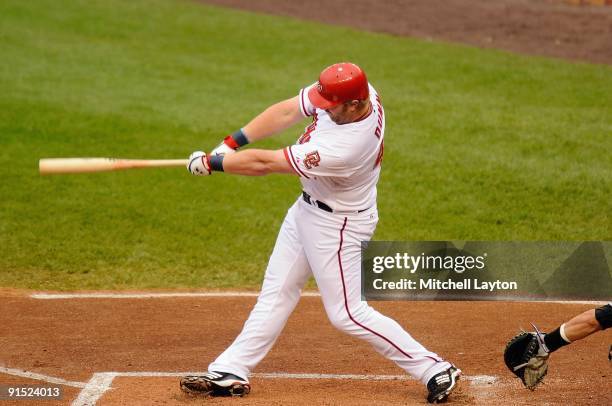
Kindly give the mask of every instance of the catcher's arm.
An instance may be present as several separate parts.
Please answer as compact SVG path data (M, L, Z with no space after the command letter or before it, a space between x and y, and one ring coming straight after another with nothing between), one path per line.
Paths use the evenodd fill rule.
M534 326L535 332L522 332L513 338L508 342L504 351L504 359L505 363L512 373L518 377L528 389L534 390L547 374L548 368L549 351L544 342L544 338L545 334L541 332Z

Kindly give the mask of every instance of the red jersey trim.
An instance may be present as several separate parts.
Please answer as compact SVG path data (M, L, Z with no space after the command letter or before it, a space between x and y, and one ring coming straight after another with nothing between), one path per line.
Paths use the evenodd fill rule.
M289 164L291 168L294 172L296 175L300 176L300 173L297 171L296 170L292 163L290 158L289 157L288 151L289 147L287 147L283 149L284 156L286 160Z
M307 112L304 100L304 89L301 89L300 92L300 106L302 114L307 117L311 115Z
M285 148L284 153L285 151L285 157L289 162L298 175L305 177L306 179L310 179L309 178L299 167L292 152L291 148L290 146ZM291 159L288 159L288 155L289 155Z

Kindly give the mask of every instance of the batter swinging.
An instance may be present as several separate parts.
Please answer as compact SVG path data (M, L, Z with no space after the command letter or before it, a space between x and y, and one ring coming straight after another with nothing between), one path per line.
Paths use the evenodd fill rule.
M379 313L361 300L360 261L361 242L370 240L378 220L376 201L376 185L380 176L385 126L385 116L380 97L369 83L363 70L353 63L338 63L323 70L317 83L300 90L299 95L271 106L240 130L229 136L209 154L199 151L192 153L187 167L193 175L210 175L214 170L244 175L263 175L271 173L285 173L299 175L304 191L287 213L268 264L258 301L237 338L208 368L210 372L202 376L188 376L181 379L181 389L187 392L221 396L225 395L242 396L249 393L248 375L270 350L300 298L301 289L310 275L314 275L329 320L338 329L367 341L380 353L427 386L429 403L444 401L455 386L461 371L418 343L395 321ZM312 122L294 145L275 151L251 149L234 153L242 146L280 132L301 121L305 117L312 117Z

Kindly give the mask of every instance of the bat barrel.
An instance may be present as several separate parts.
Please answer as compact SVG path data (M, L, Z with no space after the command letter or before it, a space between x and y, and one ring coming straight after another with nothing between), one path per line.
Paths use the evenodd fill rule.
M150 160L123 159L106 158L52 158L48 159L41 159L39 162L39 171L41 175L78 173L99 172L127 169L154 167L170 167L185 166L188 160L184 159Z

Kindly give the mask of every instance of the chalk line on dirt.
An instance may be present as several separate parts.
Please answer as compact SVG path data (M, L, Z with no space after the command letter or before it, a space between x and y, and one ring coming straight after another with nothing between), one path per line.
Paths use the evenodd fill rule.
M95 405L105 392L111 389L112 382L116 375L111 372L107 372L103 373L94 373L91 379L87 383L78 396L71 404L73 406L91 406Z
M42 300L93 299L143 299L188 297L193 298L201 297L208 298L243 297L257 297L260 292L256 291L250 292L230 291L220 292L159 292L119 293L94 292L84 293L48 293L42 292L30 294L30 298ZM577 304L602 305L608 303L604 301L532 301L538 303L568 304L573 305ZM306 291L301 294L302 297L320 297L320 292Z
M29 379L42 381L55 384L62 385L79 388L84 388L87 384L83 382L70 381L59 378L37 373L18 369L4 367L0 366L0 373L16 376Z
M253 373L249 375L250 378L271 379L295 379L318 380L367 380L376 381L396 380L409 381L415 379L408 375L345 374L300 373L268 372L270 373ZM187 375L201 375L205 373L204 371L188 372L143 372L138 371L136 372L108 372L116 377L179 377ZM495 376L487 375L475 375L469 376L463 375L460 379L466 380L475 385L489 384L494 383L499 379Z
M207 297L211 298L216 297L257 297L260 292L238 292L229 291L225 292L180 292L158 293L98 293L94 292L90 293L67 293L63 294L57 293L35 293L30 295L31 298L43 300L66 299L94 299L98 298L103 299L138 299L161 298L186 297ZM304 292L300 295L306 297L320 296L319 292Z

